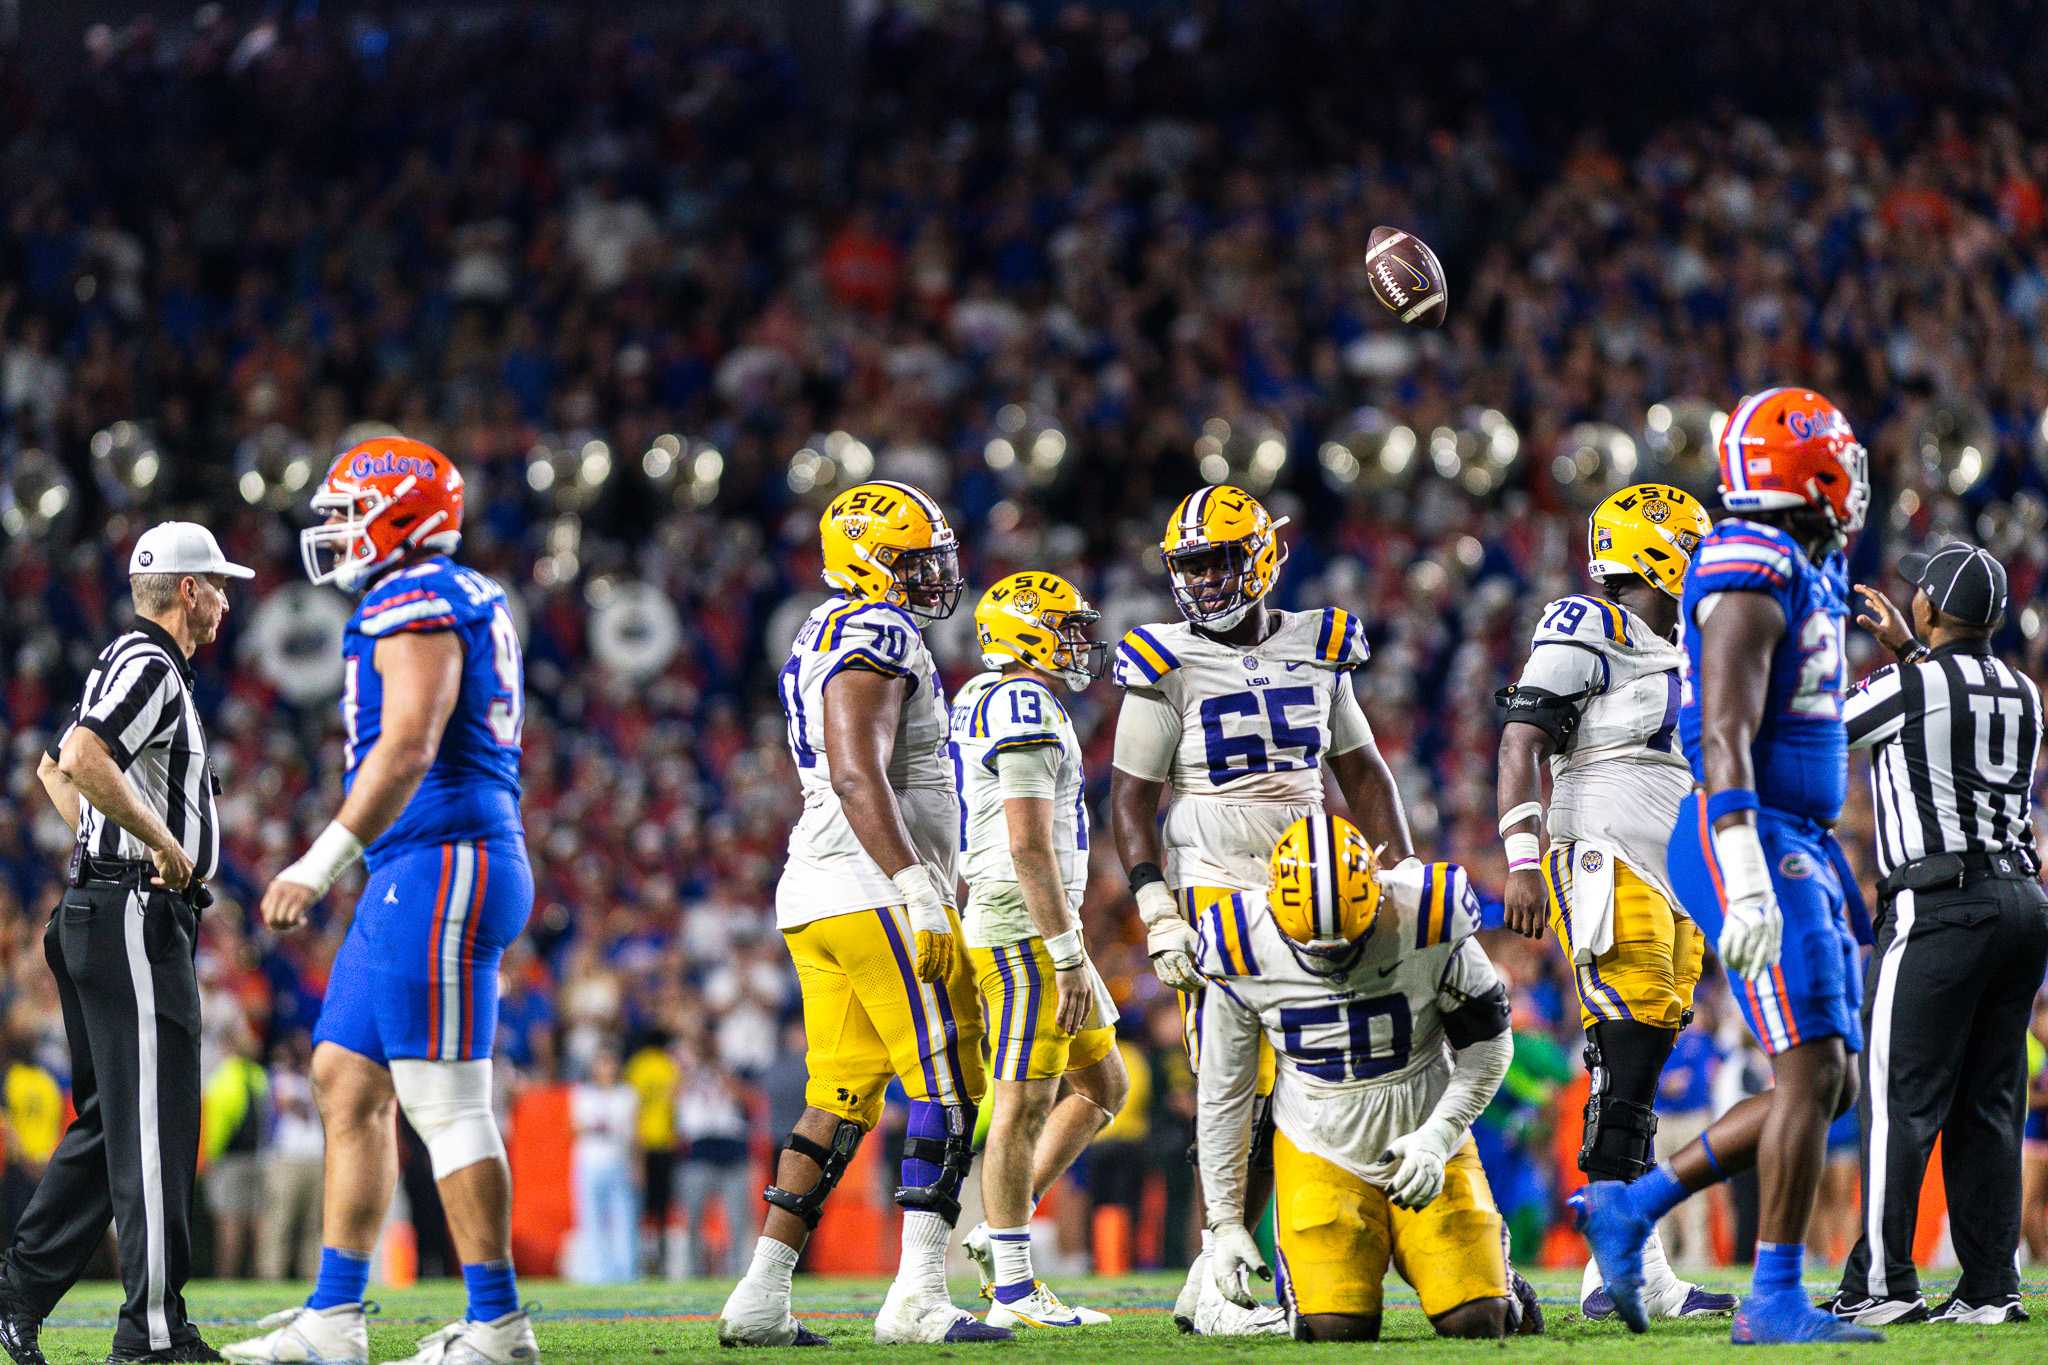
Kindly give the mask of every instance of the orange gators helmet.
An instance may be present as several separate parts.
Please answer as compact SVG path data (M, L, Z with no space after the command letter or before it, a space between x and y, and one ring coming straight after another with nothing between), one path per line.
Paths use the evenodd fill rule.
M1719 452L1721 503L1731 512L1788 510L1810 507L1822 514L1843 544L1862 527L1869 502L1866 453L1841 411L1822 395L1799 387L1776 387L1745 397L1735 408L1721 434Z
M313 584L333 583L349 591L361 590L376 575L402 562L415 550L427 553L451 553L460 540L464 495L463 475L443 453L420 441L395 436L372 438L342 453L310 501L324 521L301 531L302 562Z

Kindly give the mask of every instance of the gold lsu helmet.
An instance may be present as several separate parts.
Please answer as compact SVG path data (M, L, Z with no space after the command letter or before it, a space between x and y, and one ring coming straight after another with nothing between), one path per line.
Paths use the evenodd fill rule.
M1608 496L1590 515L1588 529L1589 574L1602 583L1611 575L1638 575L1675 599L1680 596L1689 561L1701 540L1712 528L1711 518L1698 500L1681 489L1661 484L1637 484Z
M956 608L965 584L959 569L957 540L937 502L912 485L891 481L871 481L848 489L831 500L820 519L824 580L854 600L891 603L926 621L948 618Z
M1027 571L1010 574L989 588L978 602L974 614L983 663L991 669L1018 662L1058 675L1071 690L1080 691L1104 672L1109 644L1091 638L1088 631L1101 617L1070 582L1049 572Z
M1314 975L1337 978L1355 966L1376 926L1383 892L1377 878L1377 852L1354 825L1340 816L1321 814L1297 819L1285 830L1271 853L1269 903L1275 921L1301 965Z
M1259 501L1243 489L1227 484L1198 489L1180 502L1170 518L1160 548L1177 606L1188 621L1199 626L1227 630L1239 623L1257 601L1270 592L1288 552L1275 533L1288 519L1273 519Z

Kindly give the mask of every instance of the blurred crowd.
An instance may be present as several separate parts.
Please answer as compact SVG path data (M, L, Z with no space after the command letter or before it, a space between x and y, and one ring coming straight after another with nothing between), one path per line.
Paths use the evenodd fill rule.
M1052 567L1083 585L1113 632L1174 613L1151 550L1171 502L1204 480L1243 482L1291 520L1279 605L1341 604L1363 615L1374 650L1360 693L1423 844L1497 890L1493 691L1513 676L1542 603L1582 584L1584 510L1622 481L1655 477L1710 491L1713 418L1748 388L1810 382L1842 405L1871 451L1877 498L1853 568L1879 585L1904 548L1968 535L2002 555L2012 578L2007 656L2048 676L2048 128L2019 97L2048 66L2037 14L2024 4L1717 6L1619 31L1585 6L1447 4L1438 23L1380 8L1278 0L1165 7L849 5L850 41L817 45L710 5L631 22L541 6L494 18L424 9L96 28L72 64L0 56L0 738L0 1018L8 1072L9 1171L32 1161L67 1064L38 940L68 840L28 774L125 599L120 570L134 533L170 511L200 515L258 575L197 670L223 784L227 864L203 937L216 1255L284 1272L304 1235L305 1184L319 1153L304 1080L305 1049L351 886L316 931L277 939L246 911L337 806L341 730L318 664L338 639L336 599L295 584L307 482L371 420L440 445L470 478L462 558L512 588L527 646L526 813L539 896L529 936L508 958L499 1050L510 1084L572 1083L587 1274L622 1274L620 1226L752 1222L755 1163L801 1100L795 980L771 920L772 889L798 798L772 677L798 621L820 599L815 516L830 491L872 474L918 482L952 513L973 591L1016 567ZM1093 953L1127 1008L1134 1108L1083 1173L1098 1200L1136 1207L1187 1139L1191 1099L1171 1006L1147 969L1106 840L1085 909ZM1561 1163L1544 1154L1560 1091L1578 1071L1575 1008L1555 949L1489 937L1516 989L1522 1062L1488 1122L1489 1160L1538 1240L1559 1210ZM1368 294L1361 258L1377 223L1414 230L1443 255L1452 299L1442 331L1401 329ZM1711 982L1679 1110L1706 1112L1754 1079ZM1075 702L1099 804L1117 698L1105 681ZM977 669L966 610L931 632L950 685ZM717 1273L725 1236L673 1240L666 1265ZM1866 868L1870 812L1857 788L1843 840Z

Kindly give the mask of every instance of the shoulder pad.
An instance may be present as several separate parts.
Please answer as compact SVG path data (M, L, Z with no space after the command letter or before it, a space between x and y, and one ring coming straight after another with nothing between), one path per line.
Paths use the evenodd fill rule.
M356 612L357 629L364 635L375 638L407 631L430 631L451 629L463 619L467 598L442 564L427 564L382 578L366 593Z
M1160 629L1156 627L1138 626L1127 632L1117 647L1113 680L1122 687L1157 687L1167 674L1180 666L1180 659L1162 642Z
M1626 611L1615 604L1588 594L1574 594L1553 601L1546 607L1532 636L1532 644L1568 642L1604 650L1613 647L1628 648L1634 645Z
M1687 577L1696 592L1747 591L1775 592L1794 582L1803 553L1790 536L1776 528L1736 519L1717 524L1696 549Z
M1319 661L1344 668L1354 668L1364 663L1371 653L1360 618L1347 610L1331 607L1315 613L1317 620L1316 655Z
M1234 893L1226 899L1215 899L1198 919L1194 918L1193 892L1184 890L1180 894L1183 911L1190 916L1202 944L1200 958L1203 971L1213 979L1229 977L1256 977L1262 972L1253 936L1261 922L1270 922L1261 893L1249 892Z
M826 677L848 668L864 669L893 677L913 676L911 663L921 638L915 618L891 604L848 601L828 610L811 645L814 652L839 654Z
M1041 682L1028 678L1010 678L996 681L983 690L973 706L968 728L968 737L992 740L989 758L1001 750L1062 743L1059 729L1068 716L1059 698Z
M1443 862L1423 865L1416 909L1413 947L1418 951L1456 942L1477 932L1480 925L1480 909L1477 897L1465 872L1459 865Z

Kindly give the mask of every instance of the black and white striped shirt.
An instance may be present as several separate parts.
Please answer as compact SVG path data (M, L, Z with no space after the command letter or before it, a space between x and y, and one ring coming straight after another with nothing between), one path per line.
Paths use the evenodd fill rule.
M80 724L101 738L144 802L153 808L193 863L194 884L207 880L218 870L220 847L215 785L202 727L190 690L191 666L173 638L153 622L142 620L102 650L87 680L82 698L66 730ZM88 802L81 802L79 838L90 856L100 859L148 859L149 848Z
M2041 692L2030 678L1993 656L1984 642L1944 646L1919 662L1882 668L1850 691L1844 713L1850 748L1871 748L1871 781L1877 824L1877 866L1884 875L1906 863L1937 853L1992 853L2033 847L2030 789L2044 730Z

